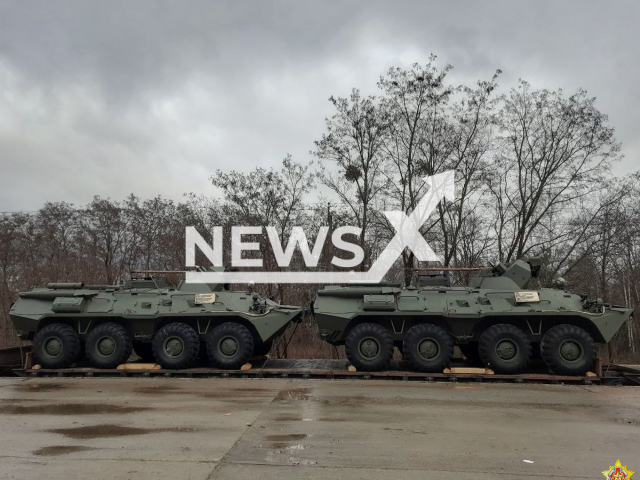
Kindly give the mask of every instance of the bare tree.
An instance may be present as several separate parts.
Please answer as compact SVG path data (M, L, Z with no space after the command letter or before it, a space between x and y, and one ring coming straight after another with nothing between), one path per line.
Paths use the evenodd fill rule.
M424 193L425 187L423 177L439 170L445 162L451 147L447 143L449 127L443 119L441 113L453 92L452 88L444 82L452 67L448 64L441 71L434 65L436 56L431 56L426 65L414 64L410 69L392 68L380 79L378 86L384 93L382 104L390 121L384 146L384 153L394 171L387 196L395 206L408 214L413 210ZM405 283L409 283L413 270L415 257L412 251L405 250L402 256ZM425 135L431 131L432 145L429 149L431 157L425 156Z
M613 128L608 125L606 116L595 108L595 98L589 98L582 89L567 98L562 91L532 90L527 82L522 81L503 100L503 106L497 115L503 136L497 150L496 169L488 182L497 207L495 227L498 239L499 258L508 261L526 255L531 251L545 219L550 215L565 212L570 215L571 204L603 188L603 180L613 161L618 160L619 146L615 141ZM562 235L561 229L556 229L557 235Z
M337 167L337 173L321 165L321 181L338 195L342 203L349 208L356 223L362 230L359 240L360 245L365 252L365 259L359 267L363 270L367 270L371 252L367 247L366 237L369 232L372 214L372 206L375 200L388 184L388 177L382 174L385 164L382 149L385 134L389 124L389 118L385 111L378 106L376 97L364 97L354 88L349 98L329 98L337 112L330 118L326 119L326 131L320 140L315 142L317 150L313 154L321 160L334 161Z
M101 262L104 268L106 282L110 284L120 277L122 273L121 269L122 265L121 261L122 250L126 237L129 233L125 216L119 203L96 196L87 208L85 218L86 233L88 234L95 249L95 254Z
M308 225L304 197L313 187L315 177L311 170L311 164L304 166L293 161L289 154L283 161L281 171L258 168L247 174L234 171L226 173L218 170L211 180L214 185L222 189L225 199L230 204L229 213L236 218L238 225L275 226L281 240L291 231L292 227ZM261 239L261 251L264 269L275 271L279 269L272 251L264 235ZM285 295L283 285L276 286L278 296L283 299ZM274 294L270 290L269 295Z
M313 187L314 177L311 173L311 164L304 166L293 161L289 154L282 162L282 167L280 171L258 168L247 174L235 171L227 172L217 170L215 175L211 177L212 184L221 189L226 200L236 208L245 225L277 226L282 237L300 218L304 213L304 197Z
M477 247L479 241L485 248L489 241L487 232L477 228L483 220L474 212L483 207L488 172L492 170L493 164L490 152L492 147L494 119L493 114L497 100L492 96L497 87L498 70L490 81L479 81L475 89L464 87L459 88L462 99L447 112L445 120L450 125L447 143L450 147L442 169L452 170L456 171L456 199L450 202L443 201L438 204L439 235L441 239L444 266L448 266L454 261L460 265L471 265L464 262L477 257L483 252L479 251L471 253L468 248L473 245ZM429 147L428 160L438 151L431 140L432 136L428 136L426 142ZM460 248L463 241L467 250L464 255ZM472 234L480 238L468 238Z
M135 196L131 195L128 199L127 204L128 213L131 224L131 233L133 256L141 267L145 269L151 269L153 264L159 267L166 267L166 265L158 265L159 256L158 255L161 239L171 233L168 229L175 208L174 201L165 199L160 196L140 202Z

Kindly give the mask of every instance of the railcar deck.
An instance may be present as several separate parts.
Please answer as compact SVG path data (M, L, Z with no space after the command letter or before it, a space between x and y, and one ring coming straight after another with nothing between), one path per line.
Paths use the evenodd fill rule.
M422 373L403 370L401 364L394 362L389 370L380 372L350 371L346 360L266 360L252 361L250 370L224 370L203 367L178 370L156 369L134 369L129 364L127 369L106 369L84 368L52 369L21 369L13 370L19 375L37 377L145 377L222 378L295 378L318 379L381 379L401 381L443 382L488 382L574 384L591 384L612 383L618 377L586 376L564 376L541 373L530 373L514 375L504 375L488 373L459 373L455 371L448 373ZM464 367L463 363L455 366Z
M13 374L29 377L137 377L214 378L294 378L317 379L381 379L401 381L436 382L478 382L559 384L610 385L620 384L640 386L640 365L606 365L597 368L598 374L590 374L586 376L568 376L545 373L543 365L533 367L530 373L511 375L488 373L462 373L457 370L470 366L461 361L455 362L450 373L425 373L409 371L402 362L392 362L389 370L378 372L352 371L347 360L309 359L270 359L262 357L251 359L251 368L244 370L226 370L204 367L177 370L161 369L135 368L136 362L127 363L127 369L100 369L84 367L61 369L38 369L30 367L30 361L19 361L30 349L24 346L21 351L17 348L6 350L7 364Z

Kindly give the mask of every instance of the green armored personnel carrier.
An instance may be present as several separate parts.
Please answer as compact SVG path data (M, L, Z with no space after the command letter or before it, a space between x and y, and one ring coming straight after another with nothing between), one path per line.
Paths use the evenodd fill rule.
M147 276L127 281L125 285L85 285L81 283L51 283L45 288L39 288L19 294L19 298L10 308L10 316L19 337L24 340L32 340L35 360L45 368L68 368L84 355L92 366L99 368L113 368L127 361L133 350L143 359L159 363L163 368L180 369L192 366L200 354L206 352L209 361L218 368L237 369L254 354L267 354L273 339L283 333L288 324L301 316L304 309L294 306L281 305L250 291L230 291L227 285L199 283L190 285L181 280L176 288L169 288L162 277Z
M601 299L591 299L565 291L563 280L556 281L554 287L533 291L526 289L529 280L539 273L540 263L533 259L529 261L518 260L508 265L502 264L478 272L466 287L449 286L446 274L415 274L411 286L404 288L388 285L329 286L319 291L312 306L321 337L332 345L344 345L349 359L357 369L373 371L387 369L396 345L412 369L425 372L440 372L450 364L456 344L467 358L479 361L497 373L520 373L526 369L534 353L540 355L551 372L559 374L580 375L586 373L593 364L596 353L594 343L608 343L634 311L624 306L604 304Z

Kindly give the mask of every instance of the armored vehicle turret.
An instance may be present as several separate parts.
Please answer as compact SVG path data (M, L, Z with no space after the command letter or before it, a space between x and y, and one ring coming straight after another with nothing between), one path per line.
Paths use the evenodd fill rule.
M350 362L358 369L373 371L387 369L396 346L412 369L425 372L440 372L450 365L456 344L468 359L479 361L497 373L520 373L526 369L534 353L539 353L550 371L559 374L583 375L592 367L596 353L595 343L607 343L633 313L631 308L603 303L601 299L591 299L565 291L563 281L554 282L554 287L535 290L526 289L530 279L539 273L540 262L534 259L528 261L518 260L508 265L500 263L494 267L481 270L472 277L468 286L450 286L447 275L415 273L411 286L404 288L392 285L329 286L319 291L312 306L321 337L332 345L344 345Z
M133 350L143 359L159 363L163 368L180 369L193 365L201 352L205 352L211 364L219 368L237 369L254 354L268 353L273 339L283 333L289 323L300 318L303 309L296 306L281 305L252 291L230 291L228 285L200 283L185 283L183 279L175 288L167 286L163 278L146 275L140 278L134 278L121 285L85 285L81 283L49 283L46 288L38 288L19 294L19 299L11 306L10 316L19 337L24 340L32 340L35 360L45 368L67 368L84 355L91 365L98 368L113 368L127 361Z

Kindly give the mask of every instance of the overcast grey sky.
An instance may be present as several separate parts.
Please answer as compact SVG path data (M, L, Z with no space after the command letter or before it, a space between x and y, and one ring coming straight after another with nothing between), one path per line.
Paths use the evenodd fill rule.
M452 63L454 81L472 84L479 79L489 79L497 67L503 70L499 90L504 93L522 77L537 87L563 88L569 92L581 86L598 98L597 107L609 115L626 158L616 170L620 174L640 169L640 88L640 1L496 1L490 2L436 1L316 1L215 1L163 2L141 1L20 1L0 0L0 211L31 211L48 201L66 201L82 205L96 195L120 199L132 192L147 198L158 194L178 200L184 192L215 193L208 179L217 168L247 171L257 166L276 166L288 152L299 162L308 162L313 143L323 132L324 118L332 113L327 97L347 95L353 86L374 94L378 77L390 67L425 61L430 53L436 54L441 65Z

